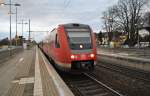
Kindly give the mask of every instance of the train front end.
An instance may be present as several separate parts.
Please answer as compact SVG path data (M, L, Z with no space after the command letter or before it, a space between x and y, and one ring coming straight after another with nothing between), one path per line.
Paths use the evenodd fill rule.
M66 33L68 43L69 55L67 60L69 61L67 62L71 64L71 71L92 71L94 68L95 63L96 65L96 47L95 38L94 34L91 29L88 25L80 24L67 24L69 25L64 25L64 29Z

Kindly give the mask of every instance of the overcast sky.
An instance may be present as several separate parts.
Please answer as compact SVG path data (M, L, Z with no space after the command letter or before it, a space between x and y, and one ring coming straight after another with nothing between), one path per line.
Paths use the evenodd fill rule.
M21 7L18 8L18 22L22 22L21 21L23 18L24 22L28 22L28 19L31 19L31 31L44 31L51 30L59 24L77 22L75 23L80 23L89 24L95 33L101 30L102 22L101 18L102 16L102 12L106 10L107 10L107 8L117 3L118 0L12 0L12 3L17 3L21 4ZM9 23L8 6L0 6L0 39L9 36ZM40 40L47 34L45 33L31 33L32 37L37 40L39 41ZM12 31L13 37L15 34L15 15L13 15L12 18ZM27 36L28 26L29 25L24 25L24 35ZM21 35L21 25L18 25L18 34ZM0 0L0 2L4 2L9 3L8 0ZM13 6L12 11L15 12L15 8Z

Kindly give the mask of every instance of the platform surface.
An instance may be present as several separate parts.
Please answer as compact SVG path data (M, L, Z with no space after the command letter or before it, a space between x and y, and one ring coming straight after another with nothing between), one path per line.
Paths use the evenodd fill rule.
M60 96L60 94L64 94L64 96L73 96L72 92L70 90L61 79L53 68L43 54L37 47L34 47L29 50L25 50L13 56L6 61L0 64L0 96Z

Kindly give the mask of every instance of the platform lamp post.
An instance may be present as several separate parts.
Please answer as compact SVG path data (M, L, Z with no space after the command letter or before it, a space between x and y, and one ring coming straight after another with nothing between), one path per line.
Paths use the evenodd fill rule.
M30 30L31 25L30 27L30 22L31 22L29 18L29 35L28 40L30 44L31 35Z
M12 13L11 8L12 10L12 5L15 6L21 5L19 4L12 4L11 0L9 0L9 4L5 3L0 3L1 7L2 6L8 5L9 7L9 15L10 25L10 29L9 27L10 31L10 36L9 34L10 40L9 46L10 50L9 48L10 53L10 57L12 55L11 50L12 43L11 38L12 40L11 35L12 31L11 22L12 17L11 16Z
M17 45L17 38L18 40L17 31L18 31L17 28L17 20L18 22L17 18L18 14L17 7L22 5L18 4L15 4L16 8L16 47Z
M143 23L144 22L141 22L138 27L137 24L135 24L137 27L138 40L137 38L138 45L138 48L140 48L140 36L139 29L143 27Z

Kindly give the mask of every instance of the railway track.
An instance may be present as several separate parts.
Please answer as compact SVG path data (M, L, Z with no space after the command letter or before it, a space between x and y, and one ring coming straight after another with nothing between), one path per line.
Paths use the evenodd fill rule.
M86 73L83 74L75 76L70 76L66 78L66 76L64 77L62 77L67 84L75 94L77 96L123 96L123 95L114 90L101 82L97 80L97 79L90 75Z
M113 70L111 71L116 72L124 75L128 77L135 78L133 79L141 80L145 82L150 83L150 73L144 71L131 68L130 68L123 66L112 64L107 63L103 62L98 62L101 64L97 64L97 67L104 68L109 70Z

